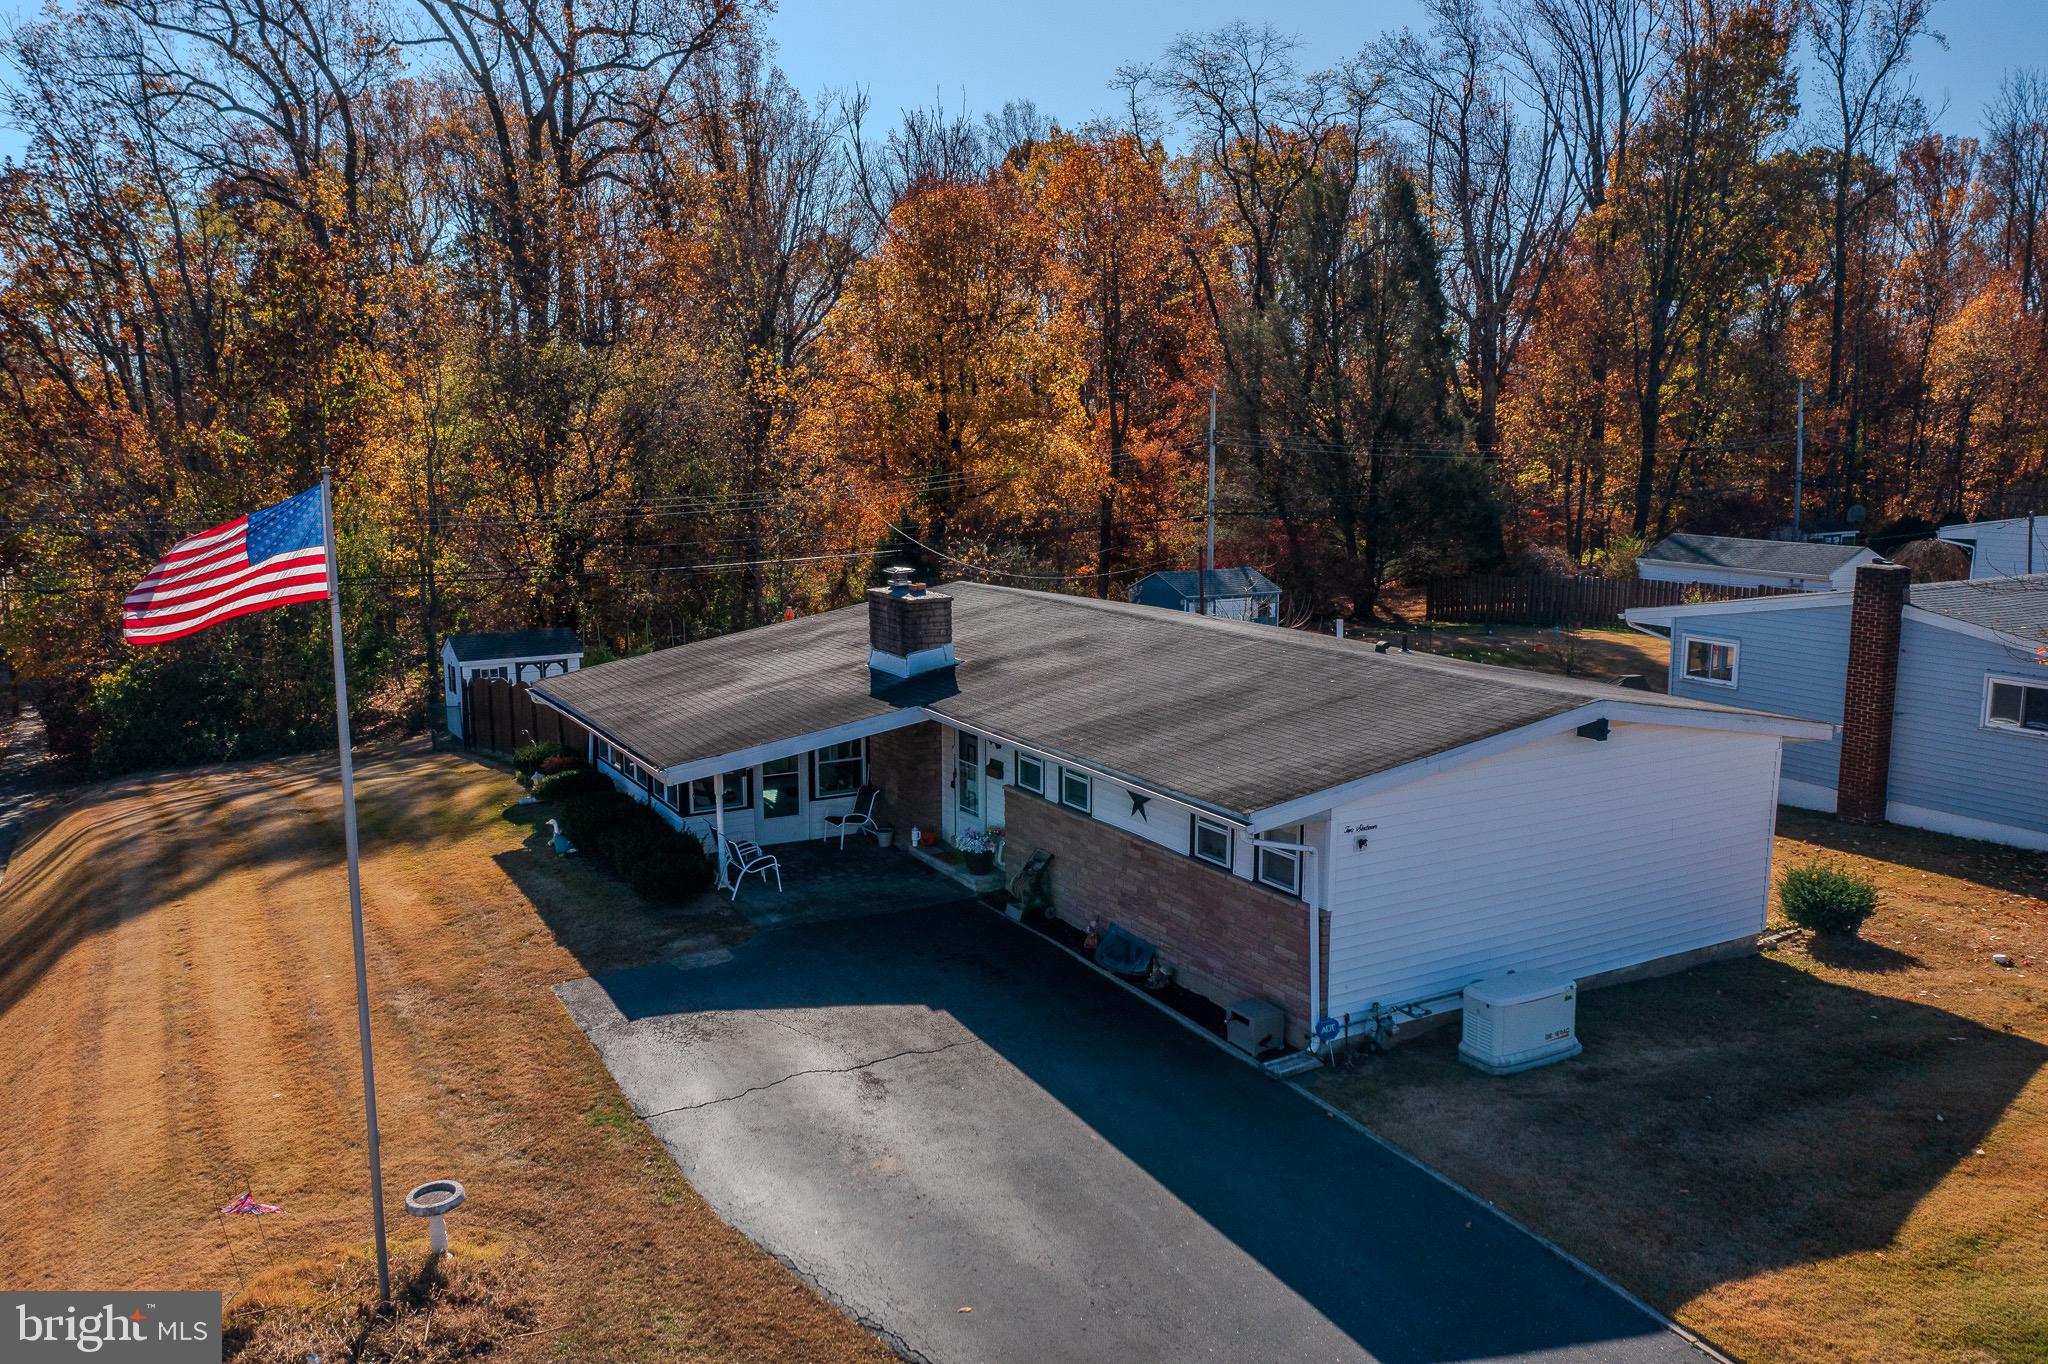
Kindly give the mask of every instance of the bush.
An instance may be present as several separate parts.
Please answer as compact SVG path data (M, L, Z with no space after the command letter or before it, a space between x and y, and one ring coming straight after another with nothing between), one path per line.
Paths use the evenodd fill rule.
M672 829L665 819L594 772L583 769L602 783L603 788L574 792L562 800L558 816L563 831L580 851L603 862L646 898L672 902L687 901L709 889L715 877L711 860L695 836ZM543 780L546 785L580 772Z
M587 767L574 767L541 777L533 786L533 794L539 799L549 801L564 801L583 795L607 793L618 794L617 788L601 773Z
M544 763L552 759L564 756L566 752L559 743L548 741L527 744L517 749L513 756L513 765L515 772L524 777L530 777L543 768Z
M1780 904L1787 918L1797 925L1825 934L1854 934L1877 909L1877 890L1874 883L1864 876L1832 866L1815 865L1788 870L1780 879L1778 890Z
M582 769L589 766L583 758L574 755L562 754L547 758L540 764L539 773L543 776L551 776L561 772Z

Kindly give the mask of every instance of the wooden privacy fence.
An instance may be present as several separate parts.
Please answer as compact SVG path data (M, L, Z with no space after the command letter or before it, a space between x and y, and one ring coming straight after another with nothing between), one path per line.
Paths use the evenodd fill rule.
M463 699L463 733L466 746L509 754L528 743L553 741L560 744L568 753L581 756L588 752L588 730L550 707L534 702L527 684L506 679L470 679Z
M1735 600L1780 594L1793 589L1773 587L1746 587L1585 576L1476 576L1431 578L1426 584L1426 618L1431 621L1512 625L1616 625L1621 612L1633 608Z

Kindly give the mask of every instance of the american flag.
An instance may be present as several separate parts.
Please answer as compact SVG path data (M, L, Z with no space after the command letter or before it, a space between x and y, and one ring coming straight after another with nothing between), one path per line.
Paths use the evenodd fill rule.
M324 599L327 595L327 567L320 488L316 487L274 506L250 513L179 541L124 600L124 641L134 645L160 644L201 631L229 618L292 603Z

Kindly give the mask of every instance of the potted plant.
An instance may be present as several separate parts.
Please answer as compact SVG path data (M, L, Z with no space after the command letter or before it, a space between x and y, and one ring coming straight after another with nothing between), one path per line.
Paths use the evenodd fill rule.
M986 875L993 871L997 852L1003 835L1000 829L966 830L957 837L956 843L962 854L966 870L972 875L979 876Z

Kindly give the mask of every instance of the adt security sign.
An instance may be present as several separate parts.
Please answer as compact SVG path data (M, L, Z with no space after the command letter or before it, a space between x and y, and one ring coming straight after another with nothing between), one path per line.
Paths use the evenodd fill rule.
M1326 1042L1336 1039L1342 1029L1339 1021L1331 1017L1325 1016L1315 1025L1315 1033L1319 1040Z
M52 1292L0 1292L0 1358L12 1364L42 1364L46 1361L78 1361L83 1358L115 1364L220 1364L222 1296L219 1292L186 1291Z

